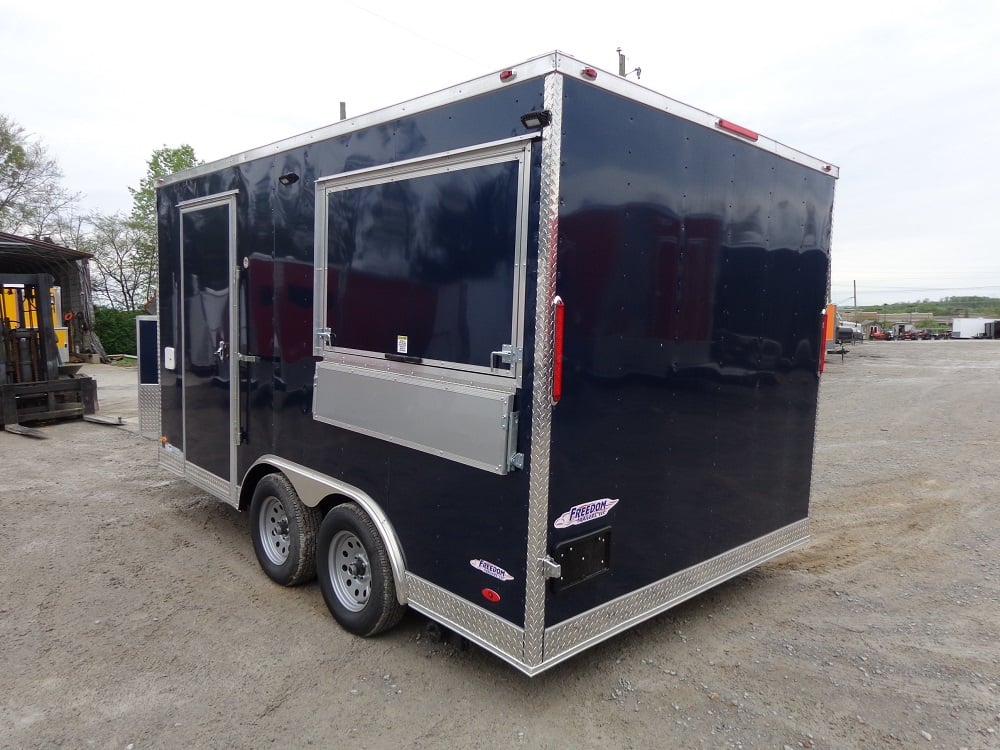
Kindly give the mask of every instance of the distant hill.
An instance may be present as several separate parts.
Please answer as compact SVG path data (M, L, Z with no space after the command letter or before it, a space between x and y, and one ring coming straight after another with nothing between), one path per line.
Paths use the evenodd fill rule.
M896 315L906 313L920 313L928 316L949 317L993 317L1000 318L1000 298L976 296L944 297L936 302L926 299L919 301L858 306L860 310L869 310L881 314ZM841 310L852 310L851 306L840 305Z

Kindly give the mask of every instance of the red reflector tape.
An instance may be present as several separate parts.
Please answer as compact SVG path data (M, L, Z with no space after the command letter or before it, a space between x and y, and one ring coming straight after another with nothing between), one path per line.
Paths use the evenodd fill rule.
M759 139L759 135L753 131L724 119L720 118L717 122L717 126L721 129L744 137L752 141L756 141Z
M552 403L554 404L560 401L562 394L564 335L565 308L562 298L557 295L553 301L554 325L553 358Z

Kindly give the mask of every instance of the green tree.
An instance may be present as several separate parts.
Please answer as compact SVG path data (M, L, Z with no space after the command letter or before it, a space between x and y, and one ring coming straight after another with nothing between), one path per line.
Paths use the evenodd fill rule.
M87 218L88 231L79 237L77 248L93 254L93 290L97 302L117 311L132 311L141 310L152 295L156 279L156 264L155 253L151 257L144 246L144 237L133 221L121 214L106 215L94 215Z
M30 137L23 127L5 115L0 114L0 231L41 237L54 234L68 213L79 200L81 194L68 192L62 185L62 173L55 159L50 157L45 146L39 141Z
M155 150L147 163L147 172L140 182L138 188L128 188L133 200L133 207L129 218L144 235L148 242L155 250L156 242L156 228L157 224L155 187L158 179L202 163L197 159L193 148L186 143L173 149L165 145L161 148Z
M201 163L196 157L193 148L187 143L175 148L164 146L154 151L148 161L146 174L140 181L138 188L128 188L133 200L133 206L127 221L129 242L135 242L135 252L128 257L138 275L130 276L145 291L134 299L143 304L154 294L158 264L157 253L157 220L155 187L158 179Z

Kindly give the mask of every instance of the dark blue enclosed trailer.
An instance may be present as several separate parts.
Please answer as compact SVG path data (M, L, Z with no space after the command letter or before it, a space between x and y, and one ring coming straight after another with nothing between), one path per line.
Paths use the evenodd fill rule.
M253 544L264 571L287 586L318 576L331 613L350 631L370 636L394 625L407 604L532 674L808 540L809 494L836 167L564 55L555 52L460 86L174 175L158 187L162 465L250 514Z

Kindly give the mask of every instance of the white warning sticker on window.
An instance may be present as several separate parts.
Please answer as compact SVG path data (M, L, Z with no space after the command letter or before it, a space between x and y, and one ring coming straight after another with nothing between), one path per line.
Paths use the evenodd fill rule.
M397 335L397 353L402 354L407 354L408 350L408 337L403 335Z

